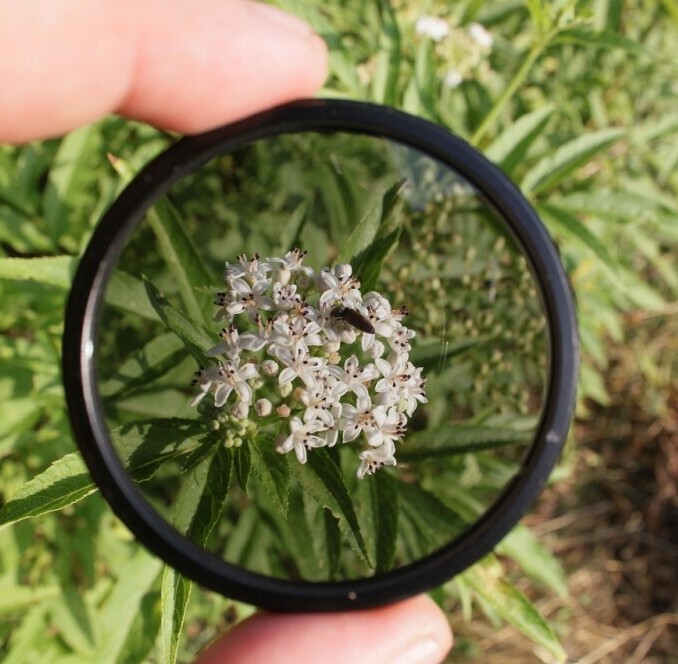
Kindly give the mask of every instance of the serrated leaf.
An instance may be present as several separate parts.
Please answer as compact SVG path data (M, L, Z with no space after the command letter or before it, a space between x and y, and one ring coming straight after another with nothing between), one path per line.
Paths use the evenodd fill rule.
M559 184L574 171L586 163L596 155L602 152L626 134L626 130L615 128L607 128L579 136L562 145L546 157L542 159L526 173L520 187L527 196L533 196L543 193Z
M233 460L236 479L242 491L247 495L247 487L252 467L251 452L249 444L246 442L239 446L240 447L233 448Z
M452 537L457 536L467 525L464 519L433 494L418 485L398 482L397 489L399 496L399 505L402 511L425 535L430 543L440 547L450 541Z
M21 258L0 258L0 279L21 280L27 280L64 289L69 289L79 260L71 256L55 256L53 257Z
M288 509L290 472L287 456L276 451L272 440L267 437L260 437L259 439L251 441L251 450L254 461L254 470L269 497L282 517L286 518Z
M128 356L116 372L99 383L99 391L104 400L125 395L135 389L149 385L177 366L186 356L186 350L181 340L174 333L167 333L154 338L141 349Z
M149 300L154 309L170 331L177 335L183 342L190 354L201 364L204 360L206 351L215 345L214 340L208 331L203 328L200 324L190 320L169 303L156 287L150 281L145 279L144 283Z
M494 140L485 151L485 155L509 173L520 163L536 138L544 131L547 121L554 111L555 106L548 104L522 116L505 128Z
M367 479L370 483L372 510L374 520L376 545L376 573L383 573L391 570L394 561L398 531L398 514L399 508L397 487L394 479L388 472L379 472Z
M527 574L541 582L563 598L568 596L567 580L563 569L560 563L542 544L530 529L519 524L507 535L497 547L497 553L508 556L518 563Z
M20 488L3 506L0 510L0 527L29 518L38 516L61 509L82 499L97 490L80 455L76 453L67 455L56 461L43 472L32 479Z
M488 605L496 614L519 630L534 642L542 646L561 661L565 661L566 654L555 633L548 624L541 616L535 606L516 588L507 581L495 558L491 556L463 573L464 578L474 590Z
M499 448L517 444L526 444L532 441L534 432L509 428L448 424L441 427L416 433L408 438L407 445L402 447L397 454L400 461L416 461L432 458L452 456L476 452L483 450Z
M137 481L143 481L153 476L159 467L167 460L187 453L199 444L199 438L205 434L204 423L198 420L189 420L177 418L159 418L124 425L111 431L111 438L123 464Z
M339 521L339 527L344 537L368 565L372 566L360 528L354 503L347 489L339 467L325 449L319 448L312 451L308 456L307 464L293 464L303 490L309 494L320 506L328 508Z
M341 568L341 533L338 520L328 508L322 508L322 512L324 524L325 555L327 560L328 578L331 580L339 577Z
M186 611L192 590L192 582L168 566L164 568L161 590L162 614L160 632L162 659L166 664L175 664L177 657L181 634L183 629Z
M363 291L368 291L376 287L383 262L397 245L400 235L402 219L400 213L402 202L402 193L407 181L401 181L391 186L364 215L342 247L338 259L341 263L351 263L354 275L360 280Z

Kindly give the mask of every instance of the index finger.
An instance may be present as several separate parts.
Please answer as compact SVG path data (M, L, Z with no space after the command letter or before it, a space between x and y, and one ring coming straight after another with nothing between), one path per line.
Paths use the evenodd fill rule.
M197 132L285 101L313 94L322 83L326 74L326 46L305 23L275 8L249 0L149 0L56 0L47 4L42 0L0 0L0 125L0 141L17 142L54 136L113 111L181 133Z

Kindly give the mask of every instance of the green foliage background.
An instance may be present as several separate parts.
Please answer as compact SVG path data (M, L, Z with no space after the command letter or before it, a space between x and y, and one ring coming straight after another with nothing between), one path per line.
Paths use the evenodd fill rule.
M608 365L608 343L624 338L624 314L632 310L666 316L678 290L678 205L675 198L678 158L677 68L673 52L678 34L678 6L673 0L644 4L607 0L583 2L436 2L284 0L276 4L307 19L330 44L332 73L323 94L386 103L442 124L473 143L506 170L537 208L557 240L576 294L584 357L578 414L586 419L590 402L607 403L603 377ZM185 614L175 611L190 588L137 546L94 490L75 450L66 419L59 369L63 307L73 269L95 223L123 185L106 159L107 153L119 155L136 170L173 140L159 131L118 118L108 118L59 140L0 150L0 505L0 652L4 662L50 661L55 662L186 662L233 617L232 602L194 588ZM502 556L510 556L536 583L565 594L564 573L526 528L518 527L502 544L499 551L435 593L446 607L460 602L469 617L474 607L509 622L561 659L564 654L553 626L548 626L502 570ZM415 22L422 14L444 16L461 31L477 20L493 34L494 46L482 64L464 62L464 54L416 35ZM463 63L468 78L454 89L444 86L444 72ZM659 359L648 354L642 368L657 376ZM67 481L68 491L54 496L49 490L60 478ZM577 449L573 445L561 471L566 472ZM662 409L659 399L645 403L647 409ZM248 614L250 607L236 606L238 619Z

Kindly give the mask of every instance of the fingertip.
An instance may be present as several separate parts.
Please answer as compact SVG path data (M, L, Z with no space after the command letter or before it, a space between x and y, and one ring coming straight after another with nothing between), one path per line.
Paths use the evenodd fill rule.
M168 129L184 133L203 131L284 102L313 95L324 81L327 73L327 49L325 43L306 23L274 7L249 0L232 0L226 4L220 0L205 0L199 13L191 14L190 24L177 36L175 27L184 14L172 17L163 17L163 25L148 26L155 38L144 39L139 50L136 72L128 94L118 107L119 113Z

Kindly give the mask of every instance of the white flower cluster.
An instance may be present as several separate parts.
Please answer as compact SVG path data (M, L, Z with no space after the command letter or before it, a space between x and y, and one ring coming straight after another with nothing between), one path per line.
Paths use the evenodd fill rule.
M443 79L445 86L452 88L458 87L463 81L484 76L488 67L486 59L493 46L494 42L492 34L480 23L472 22L464 29L440 17L428 15L419 16L415 24L415 31L418 36L425 37L436 43L437 49L440 54L450 65L445 72Z
M225 290L218 293L214 302L219 308L214 319L229 324L220 332L221 342L206 353L221 360L197 371L193 382L201 391L190 404L195 406L210 392L216 408L229 408L231 417L247 421L252 407L259 418L275 411L283 426L276 443L280 453L294 451L299 462L305 463L310 449L335 445L341 434L341 442L364 441L357 474L361 478L386 465L396 465L395 442L404 435L408 420L420 402L426 402L423 373L409 361L410 341L416 333L402 324L406 309L393 309L387 299L376 292L361 293L360 284L347 263L316 272L302 263L306 253L294 248L282 258L238 257L238 264L227 264L224 274Z

